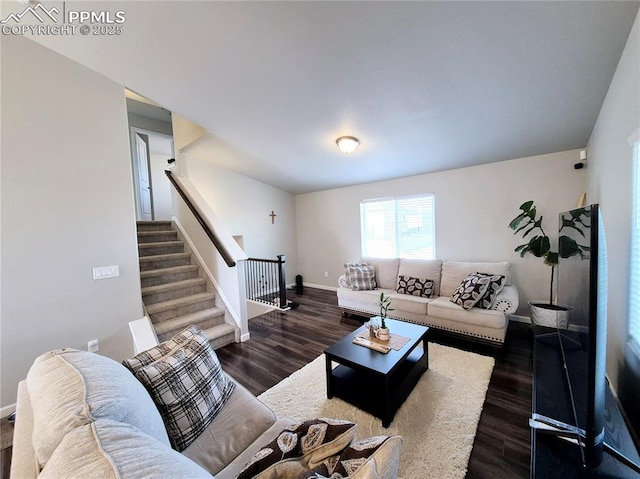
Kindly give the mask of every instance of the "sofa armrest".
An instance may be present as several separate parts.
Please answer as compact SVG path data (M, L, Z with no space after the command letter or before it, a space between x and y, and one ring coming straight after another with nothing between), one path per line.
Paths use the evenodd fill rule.
M504 286L500 293L495 298L491 309L502 312L506 314L513 314L517 311L519 304L519 294L517 289L513 284L508 286Z
M26 380L21 380L18 386L18 391L16 407L16 419L13 436L13 444L10 471L10 477L15 478L35 479L39 473L39 469L36 460L36 454L32 443L33 423L33 411L31 407L29 392L27 387Z

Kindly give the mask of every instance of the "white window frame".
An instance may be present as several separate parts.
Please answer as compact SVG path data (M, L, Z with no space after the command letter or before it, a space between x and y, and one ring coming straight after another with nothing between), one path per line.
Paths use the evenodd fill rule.
M360 201L361 223L361 253L363 257L393 258L397 257L417 259L436 259L435 204L435 195L431 193L417 195L369 199ZM419 241L418 235L406 235L411 222L418 228L424 228L425 232L421 235L430 235L430 239L422 243L424 247L411 250L411 236ZM418 207L423 200L426 210L422 210L422 218L418 219L415 215L400 217L404 205L405 210L413 204ZM376 220L375 214L379 216Z

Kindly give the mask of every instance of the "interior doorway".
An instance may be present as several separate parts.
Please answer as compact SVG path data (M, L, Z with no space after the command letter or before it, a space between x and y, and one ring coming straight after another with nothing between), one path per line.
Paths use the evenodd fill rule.
M171 220L171 198L170 183L164 172L168 165L168 160L174 157L173 144L173 137L168 135L138 128L131 126L132 154L136 195L137 215L137 220ZM145 143L147 147L145 153Z
M170 183L164 172L168 164L168 160L174 157L174 151L171 112L136 94L127 90L127 109L130 131L130 142L137 220L170 220L172 215Z

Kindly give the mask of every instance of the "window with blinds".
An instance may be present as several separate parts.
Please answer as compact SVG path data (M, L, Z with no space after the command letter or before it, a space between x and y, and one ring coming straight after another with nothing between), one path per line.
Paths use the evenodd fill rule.
M629 315L629 331L632 342L635 347L637 353L640 354L640 141L635 143L634 152L634 179L633 216L631 236L631 270Z
M392 258L435 259L434 194L425 195L365 200L361 202L361 230L362 256L382 258Z

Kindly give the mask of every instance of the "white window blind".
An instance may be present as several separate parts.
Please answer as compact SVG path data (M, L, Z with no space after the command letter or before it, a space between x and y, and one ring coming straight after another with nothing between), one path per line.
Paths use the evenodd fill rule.
M366 200L361 202L361 222L362 256L385 258L392 258L397 257L419 259L435 259L434 204L434 194Z
M633 215L631 237L631 270L630 279L629 332L637 352L640 352L640 141L635 143L634 152L634 180Z

